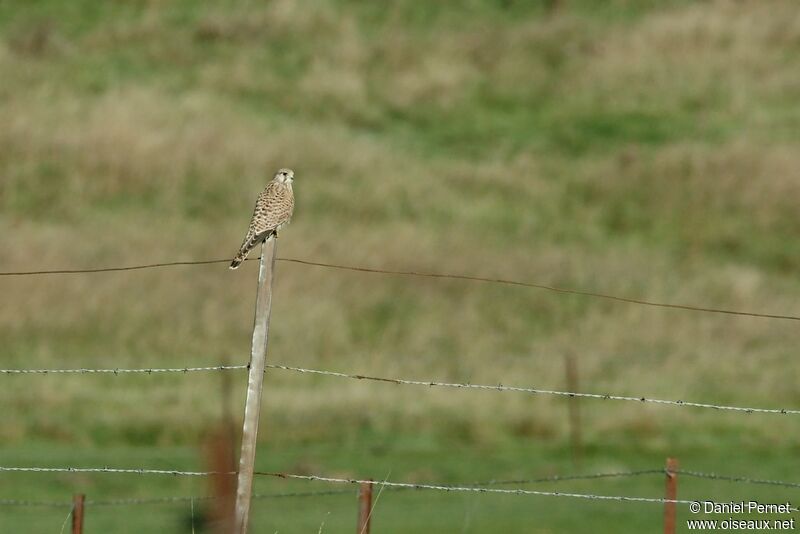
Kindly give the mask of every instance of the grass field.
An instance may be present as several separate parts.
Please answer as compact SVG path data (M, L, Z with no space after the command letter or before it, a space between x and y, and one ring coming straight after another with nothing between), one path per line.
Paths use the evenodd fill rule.
M281 236L279 256L384 268L448 272L506 278L651 300L780 314L800 315L800 84L800 21L794 1L566 1L552 11L548 2L470 0L456 9L443 3L403 0L387 5L342 0L69 2L0 0L0 270L97 267L232 256L245 230L255 197L278 166L295 169L296 217ZM650 308L509 286L343 272L282 262L277 273L269 358L275 363L381 376L564 389L564 354L578 357L582 391L773 408L800 407L797 322ZM691 469L798 481L797 417L736 414L630 403L582 402L586 451L582 467L571 465L564 399L509 393L420 389L274 371L266 380L259 468L456 484L486 479L660 467L669 454ZM0 278L0 356L3 368L201 366L248 361L256 271L252 262L234 273L219 265L91 275ZM221 416L221 375L200 373L187 376L2 376L0 464L205 468L200 450L204 436ZM653 532L662 521L659 505L386 491L375 512L375 531L514 532ZM0 498L67 499L78 490L93 499L204 494L204 481L104 475L0 474ZM254 519L262 532L346 532L354 527L356 508L351 496L261 502ZM86 527L99 532L181 531L186 508L92 510ZM798 491L686 480L684 497L799 499ZM68 511L1 508L1 532L55 532ZM561 490L660 497L664 480L657 477L561 484ZM259 492L325 489L321 484L259 480ZM234 413L240 414L245 374L232 372Z

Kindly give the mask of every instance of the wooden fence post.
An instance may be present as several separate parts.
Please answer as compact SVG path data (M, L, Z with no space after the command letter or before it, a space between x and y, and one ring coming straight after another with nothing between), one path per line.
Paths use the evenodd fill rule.
M666 465L665 499L672 501L677 499L677 471L679 467L678 460L674 458L667 458ZM675 534L676 530L676 502L665 502L664 507L664 534Z
M358 519L357 534L369 534L370 530L371 515L372 509L372 494L373 484L369 483L361 483L359 490L359 510Z
M576 466L580 466L582 455L582 440L579 398L571 397L568 401L570 433L573 461ZM579 387L578 370L577 362L574 355L569 351L564 354L565 363L566 383L567 392L577 392Z
M236 517L236 534L247 534L253 482L253 477L258 429L266 356L270 315L277 240L273 238L262 243L254 324L245 411L243 426L235 509Z
M72 526L72 534L83 534L84 511L85 495L83 494L74 494L73 497Z

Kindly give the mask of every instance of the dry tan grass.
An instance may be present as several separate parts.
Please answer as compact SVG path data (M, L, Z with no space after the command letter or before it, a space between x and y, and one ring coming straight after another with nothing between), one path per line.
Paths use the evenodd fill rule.
M0 248L2 269L125 264L231 255L244 229L254 196L275 167L291 164L297 171L298 215L280 243L280 255L393 268L483 274L665 301L797 314L794 246L772 243L773 236L796 236L800 160L793 139L771 140L770 125L786 126L760 101L790 87L792 69L781 68L782 46L794 46L798 34L789 3L706 4L656 12L629 26L603 28L568 14L547 23L534 19L500 23L414 34L390 19L380 40L364 32L356 15L340 15L330 7L284 1L255 12L207 12L165 44L166 15L156 9L137 21L98 28L59 51L60 59L27 60L7 46L0 48L0 76L11 73L12 97L0 105L0 222L6 229ZM797 404L796 329L789 323L656 310L509 287L356 274L280 264L270 354L280 363L380 375L563 388L563 353L580 355L582 390L778 407ZM196 365L246 358L252 321L254 270L252 265L234 274L219 266L104 275L0 280L0 323L6 367L100 367ZM265 402L269 424L288 428L286 440L364 428L446 433L489 443L505 434L560 440L564 435L563 402L513 395L390 388L271 372ZM166 378L14 378L0 392L0 402L13 408L0 436L9 441L48 438L182 441L197 435L218 407L216 375ZM422 150L402 130L422 139L441 124L484 104L475 91L512 100L554 87L563 120L601 110L613 114L643 107L669 115L687 98L704 94L721 76L730 86L730 98L707 102L709 116L747 126L708 141L680 137L654 145L630 142L576 156L543 149L526 139L515 154ZM123 82L94 96L52 77L83 51L104 55L122 47L142 47L148 58L191 63L193 85L177 93L168 82ZM657 448L675 426L715 424L789 441L784 424L726 416L714 419L665 408L584 403L591 414L590 434L628 433ZM286 77L269 68L260 46L297 35L317 35L320 41L284 92ZM430 125L415 126L389 116L433 113ZM235 45L236 55L215 48L201 61L200 46ZM92 429L81 436L66 413ZM376 408L365 416L358 409L368 402Z

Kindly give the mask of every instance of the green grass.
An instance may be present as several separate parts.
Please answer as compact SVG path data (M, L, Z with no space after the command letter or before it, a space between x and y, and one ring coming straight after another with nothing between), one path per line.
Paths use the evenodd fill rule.
M380 480L428 483L435 472L439 483L458 485L490 480L535 478L568 473L606 472L661 468L664 459L657 453L622 444L612 448L592 447L579 470L574 467L564 447L534 442L475 447L455 441L442 442L423 437L408 437L395 441L381 436L361 434L343 442L310 444L289 449L262 444L257 469L262 470L324 473L337 477L373 477ZM661 527L662 506L651 503L611 504L606 502L544 496L443 493L428 491L377 490L372 528L384 532L432 531L451 532L498 530L548 532L583 531L588 520L599 526L612 524L617 531L655 531ZM350 494L309 497L260 498L253 501L253 530L260 531L298 532L317 531L322 525L325 532L347 532L353 529L356 515L356 487L313 482L257 477L254 493L263 495L353 488ZM141 498L206 495L207 479L152 475L71 474L4 474L17 489L3 491L0 497L63 501L73 492L85 492L88 499ZM41 465L44 454L52 465L110 465L172 469L202 469L203 464L191 447L119 447L73 450L48 444L38 444L6 452L9 462L20 465ZM165 532L189 532L192 505L186 502L132 506L91 506L87 508L86 529L120 532L160 531ZM493 486L498 488L519 487L537 491L649 497L663 497L663 475L655 474L634 477ZM683 469L692 470L699 465L720 472L750 473L756 461L759 475L781 478L786 452L757 446L741 448L733 458L723 458L705 449L686 449ZM705 498L720 500L758 498L772 503L796 498L797 490L679 477L679 499ZM56 530L69 509L4 507L0 525L23 525L32 532ZM206 503L195 502L196 526L200 525ZM689 512L680 508L679 520L690 519ZM450 449L455 454L441 455L442 447ZM464 463L472 467L466 476Z
M0 270L103 266L231 256L241 237L255 196L277 167L296 170L297 213L280 244L280 256L377 267L500 277L656 301L798 315L800 252L797 73L800 41L793 2L567 1L554 11L551 2L469 1L458 10L440 3L277 0L263 6L238 2L0 2ZM498 285L342 272L291 264L278 264L269 358L276 363L382 376L564 389L564 353L579 356L581 391L778 408L800 406L794 322L679 312ZM514 394L397 387L274 371L265 390L264 466L281 471L308 464L321 472L433 482L460 482L503 476L571 472L563 400ZM249 351L255 268L251 263L233 274L221 265L70 277L0 278L0 367L183 367L245 362ZM199 442L228 402L239 415L245 374L231 372L232 396L222 399L220 376L5 376L1 387L0 464L200 466ZM658 466L671 454L690 468L790 479L797 453L794 419L597 401L584 403L585 471ZM659 527L660 507L539 498L398 494L381 497L379 530L490 531L582 531L593 516L595 531L649 531ZM1 475L2 498L65 499L79 489L96 498L204 493L202 480ZM349 496L283 503L255 515L267 531L350 530L355 512ZM177 527L184 510L162 507L150 514L133 509L97 510L92 531L155 531ZM0 531L53 531L66 515L1 509ZM661 480L575 485L574 489L599 493L660 496ZM723 497L780 498L779 490L691 482L688 489ZM261 481L263 491L287 489L285 481Z

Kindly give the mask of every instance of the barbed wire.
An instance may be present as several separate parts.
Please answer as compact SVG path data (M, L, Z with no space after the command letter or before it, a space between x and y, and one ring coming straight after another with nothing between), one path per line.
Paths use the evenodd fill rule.
M633 502L667 503L688 504L695 502L690 500L675 500L659 498L620 496L562 492L553 492L518 488L514 489L494 488L482 486L457 486L434 484L391 482L387 481L329 477L316 475L304 475L274 472L255 471L254 475L291 479L325 482L330 483L367 484L392 488L402 488L418 490L428 490L450 492L488 493L512 495L530 495L618 501Z
M165 475L205 476L220 475L236 475L237 471L190 471L168 470L113 468L109 467L93 468L59 467L16 467L0 466L0 471L15 472L65 472L88 473L154 474ZM650 474L657 474L665 472L663 468L650 469L570 475L557 475L545 477L525 479L495 480L495 479L472 483L475 485L484 486L510 484L526 484L548 482L554 482L597 479L602 478L629 477ZM192 497L184 497L189 500Z
M461 383L399 379L304 368L275 364L266 364L265 368L289 371L306 374L312 374L378 382L429 387L440 387L462 389L475 389L505 392L515 392L533 394L622 401L689 407L748 413L760 413L790 415L800 415L800 410L745 407L676 400L655 399L642 396L637 397L605 394L575 392L543 389L530 387ZM218 365L219 366L171 368L101 368L97 369L87 368L65 369L0 369L0 374L133 374L182 373L239 370L249 369L249 365Z
M665 502L688 503L693 501L686 501L639 497L597 495L560 492L547 492L523 489L493 489L487 486L506 485L525 485L539 483L592 480L606 478L624 478L645 475L669 473L665 468L569 475L557 475L539 478L492 480L475 482L469 485L449 485L387 482L370 480L349 479L270 472L254 472L258 475L281 478L340 483L381 485L390 490L429 490L555 496L608 500L647 502ZM205 472L143 469L81 468L0 467L0 471L53 472L77 472L206 476L219 474L233 476L236 472ZM168 497L85 500L85 506L115 506L161 504L214 500L216 496L172 496ZM679 475L738 483L762 484L793 488L800 488L800 483L775 480L758 479L742 476L732 476L688 470L673 470L669 472ZM350 494L353 490L326 490L317 491L253 494L252 499L300 498ZM0 499L0 506L47 507L72 507L72 502L23 500L17 499Z
M63 501L37 501L31 500L9 499L0 499L0 506L9 506L32 507L72 507L74 503Z
M267 368L303 373L329 376L359 380L363 380L408 385L465 389L474 389L547 395L562 396L573 398L588 398L604 400L629 401L641 403L653 403L657 404L710 409L748 413L763 413L791 415L800 415L800 410L794 409L776 409L743 407L705 403L692 402L680 400L669 400L605 394L570 392L527 387L462 383L454 383L431 381L425 381L378 377L363 375L294 367L277 364L266 364Z
M193 501L198 502L220 499L216 496L173 496L169 497L141 498L106 499L102 500L88 500L84 501L84 506L115 506L138 505L151 505L177 503L183 503ZM251 499L294 498L300 498L352 494L353 490L335 490L257 494L252 494ZM11 499L0 499L0 506L41 507L70 507L74 505L71 501L42 501Z
M119 499L97 500L87 500L84 505L91 506L114 506L137 505L162 504L177 503L193 501L206 501L219 499L219 497L213 496L180 496L178 497L169 497L138 499ZM251 499L269 499L318 497L335 495L352 494L353 490L327 490L323 491L291 492L260 494L252 494Z
M571 475L556 475L544 477L528 479L508 479L480 481L471 484L477 486L506 485L514 484L523 485L537 483L541 483L571 481L580 481L610 478L623 478L654 474L665 474L663 467L658 469L645 469L630 471L621 471Z
M615 301L631 304L688 311L774 319L800 321L800 316L784 314L763 313L690 305L658 302L584 290L571 289L545 284L498 278L449 273L441 273L406 270L392 270L314 261L295 258L277 258L277 261L333 269L377 274L461 280L517 286ZM231 260L227 259L164 262L129 266L84 269L66 269L0 272L0 276L20 276L78 274L129 271L176 266L187 266L226 263ZM257 261L257 258L249 258L248 261Z
M104 500L88 500L84 502L85 506L117 506L140 505L163 504L193 502L215 500L215 496L174 496L172 497L138 498L110 499Z
M408 483L326 477L315 475L306 475L255 471L254 475L276 477L280 478L337 483L380 485L389 488L401 488L419 490L429 490L451 492L464 492L547 496L634 502L673 503L688 504L693 501L685 500L672 500L657 498L600 495L560 492L553 492L524 489L514 489L494 488L483 486L454 486L434 484ZM236 472L206 472L144 469L96 468L75 468L71 467L63 468L39 467L8 467L0 466L0 472L39 472L104 473L174 475L191 476L234 475Z
M216 365L218 366L196 367L168 368L85 368L63 369L0 369L0 374L116 374L125 374L140 373L144 374L163 373L181 373L238 370L248 369L247 365Z
M483 486L515 484L520 485L536 483L555 482L608 478L629 477L650 474L664 474L664 469L647 469L634 471L596 473L580 475L559 475L530 479L498 480L491 480L476 482L474 486ZM85 500L85 506L113 506L163 504L213 500L219 498L214 496L173 496L169 497L109 499L105 500ZM351 494L353 490L328 490L324 491L315 491L282 493L252 494L252 499L291 498L299 498ZM37 501L13 499L0 499L0 505L36 507L64 507L73 506L72 502L44 501ZM410 488L386 488L397 490L406 490Z
M201 477L219 475L236 475L234 471L227 472L217 471L190 471L170 470L148 469L133 469L102 467L92 468L70 467L16 467L0 466L0 472L26 472L49 473L113 473L120 474L161 475L186 476Z
M671 472L681 475L699 478L732 482L765 485L770 485L793 488L800 488L800 483L773 480L757 479L741 476L736 476L720 475L713 473L709 473L685 470L674 470Z

